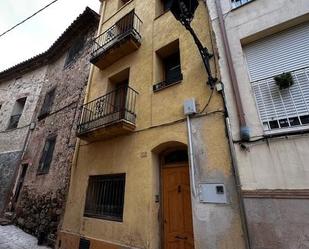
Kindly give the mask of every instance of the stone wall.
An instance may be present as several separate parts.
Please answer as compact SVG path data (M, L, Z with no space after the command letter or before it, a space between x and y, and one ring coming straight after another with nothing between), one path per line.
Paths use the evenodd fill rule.
M26 163L29 165L25 179L24 186L17 204L16 213L16 224L26 231L38 237L43 232L52 244L55 239L58 226L61 222L64 206L66 192L68 188L70 177L70 169L72 162L76 140L76 128L80 118L84 95L90 69L90 63L89 61L91 49L90 42L95 33L96 25L87 31L80 31L79 35L83 32L86 38L85 46L76 55L70 64L66 65L67 53L71 45L74 45L74 38L65 52L47 66L45 78L46 82L43 86L35 113L35 117L36 127L31 133L22 163ZM45 142L50 135L56 135L56 142L51 163L48 172L42 174L38 174L38 168ZM55 96L52 104L50 113L42 119L38 119L46 95L51 89L55 89Z
M7 198L8 192L10 188L12 179L13 179L14 175L17 165L18 159L20 158L21 152L16 151L18 152L13 152L0 154L0 214L3 209Z
M63 211L65 195L65 189L59 189L54 192L47 192L46 194L38 195L34 195L32 189L24 188L20 200L19 206L16 211L17 218L16 220L16 224L28 233L32 234L35 236L39 236L41 232L48 234L49 241L54 241L56 237L58 225Z

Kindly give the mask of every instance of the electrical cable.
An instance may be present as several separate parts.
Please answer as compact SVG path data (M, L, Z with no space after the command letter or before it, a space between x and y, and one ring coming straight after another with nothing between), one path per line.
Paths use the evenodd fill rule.
M199 113L203 113L209 105L211 101L214 91L214 88L213 90L212 88L211 93L209 97L207 102L203 108Z
M4 36L6 34L22 24L36 15L56 2L59 0L55 0L45 6L39 10L35 12L35 13L18 23L4 32L0 34L0 37Z

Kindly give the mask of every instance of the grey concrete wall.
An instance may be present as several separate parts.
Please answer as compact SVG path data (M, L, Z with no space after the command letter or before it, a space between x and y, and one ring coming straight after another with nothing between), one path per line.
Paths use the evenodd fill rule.
M245 199L245 205L248 218L249 230L251 241L252 249L309 249L309 200L295 199L249 199Z
M0 214L3 209L5 204L5 203L10 187L11 183L13 179L16 168L18 164L19 159L21 155L21 152L16 152L4 153L0 154Z
M204 203L200 202L199 193L196 197L192 197L192 202L195 244L195 248L213 248L211 249L219 248L240 249L245 248L245 243L243 239L243 233L239 206L239 202L237 194L227 140L224 130L224 117L223 113L218 113L212 115L200 118L193 118L191 124L192 130L194 157L195 178L197 190L200 191L199 184L203 183L224 184L227 198L227 203L222 204L214 203ZM215 122L216 127L212 126Z

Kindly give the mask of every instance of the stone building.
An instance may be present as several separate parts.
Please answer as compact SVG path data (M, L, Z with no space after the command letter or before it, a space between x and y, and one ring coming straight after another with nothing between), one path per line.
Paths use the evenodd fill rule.
M225 113L221 94L207 86L207 75L200 55L192 37L168 10L165 1L153 0L149 1L141 0L102 0L99 35L95 40L96 46L91 59L92 64L88 86L82 113L77 132L79 139L77 143L72 167L69 193L63 223L55 246L60 249L132 248L145 249L171 248L202 249L245 248L238 197L236 191L228 142L225 131ZM211 39L211 27L207 25L209 18L207 8L200 1L192 24L202 42L212 53L216 42ZM192 107L192 115L184 112L184 101L187 108ZM216 66L213 59L210 65L214 73Z
M250 243L252 249L266 248L278 249L309 248L309 152L309 139L308 135L309 125L309 0L278 0L274 1L262 0L251 1L245 0L207 0L214 31L220 56L219 64L222 80L225 86L225 92L231 124L232 136L235 153L235 161L238 165L240 182L249 232Z
M34 67L31 72L23 72L27 66L30 68L34 66L36 59L32 59L0 73L0 184L0 216L8 200L9 194L16 171L30 131L31 124L33 121L39 95L44 81L44 77L46 70L46 66Z
M70 171L76 140L76 132L77 122L80 118L80 114L90 69L90 64L89 60L92 49L92 40L96 33L99 20L99 15L87 7L84 12L73 22L47 51L0 74L13 78L14 87L22 86L22 92L12 93L11 102L24 97L26 91L28 95L25 108L25 112L28 116L23 114L17 128L27 125L31 122L28 138L22 151L21 139L16 142L20 149L18 155L23 154L19 163L8 209L15 212L17 224L26 231L40 237L44 240L49 239L54 240L62 214L70 177ZM8 146L15 141L9 139L4 145L1 140L1 146ZM11 103L5 103L4 108L8 109ZM11 166L12 176L16 167ZM18 157L12 154L10 158ZM14 129L15 133L21 129ZM25 140L25 134L22 139Z

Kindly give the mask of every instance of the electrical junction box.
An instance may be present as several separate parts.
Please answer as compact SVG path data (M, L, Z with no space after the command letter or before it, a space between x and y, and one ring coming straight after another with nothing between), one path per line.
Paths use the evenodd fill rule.
M224 184L218 183L219 184L213 183L201 183L203 184L199 184L199 199L201 203L210 203L225 204L227 203L227 199L226 190Z
M34 130L36 125L36 123L32 122L30 124L30 130Z
M189 115L197 113L196 109L196 105L195 100L194 98L186 100L184 102L184 113L185 115Z

